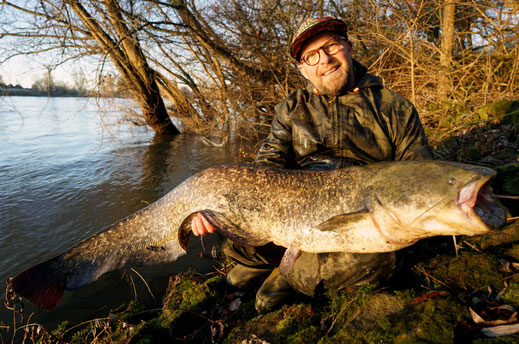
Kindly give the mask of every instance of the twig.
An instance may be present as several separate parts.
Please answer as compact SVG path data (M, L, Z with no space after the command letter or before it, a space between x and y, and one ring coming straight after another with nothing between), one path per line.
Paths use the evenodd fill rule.
M343 303L343 304L339 313L334 319L328 330L325 335L325 338L330 333L334 326L336 322L342 314L346 309L346 308L352 304L355 299L355 298L346 303L347 302Z
M132 271L139 276L145 285L148 291L152 297L155 302L156 300L156 299L149 286L145 280L135 269L131 268Z
M202 250L204 253L205 255L206 251L205 246L204 247L204 242L203 238L205 237L202 236L201 235L200 240L202 246Z
M135 283L133 279L133 276L129 275L127 276L129 277L134 293L134 298L137 299L137 295L138 296Z
M436 278L428 273L424 270L416 266L414 266L414 268L423 273L430 278L443 285L450 289L450 287L448 285L441 281Z
M63 331L63 335L68 332L69 332L74 329L90 323L97 322L105 320L105 321L109 321L109 317L106 317L102 318L97 318L86 321L83 322L75 325Z
M463 243L467 245L472 248L472 249L476 251L481 252L481 250L479 249L474 245L466 241L463 241Z

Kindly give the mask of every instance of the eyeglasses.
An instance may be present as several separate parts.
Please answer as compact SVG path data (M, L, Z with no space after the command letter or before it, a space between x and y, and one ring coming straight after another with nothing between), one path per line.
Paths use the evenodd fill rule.
M325 54L329 55L333 55L337 53L344 48L340 41L347 39L343 37L339 37L337 38L333 38L325 42L325 44L319 48L314 50L309 51L301 58L300 63L305 63L310 66L316 65L320 60L320 50L322 49Z

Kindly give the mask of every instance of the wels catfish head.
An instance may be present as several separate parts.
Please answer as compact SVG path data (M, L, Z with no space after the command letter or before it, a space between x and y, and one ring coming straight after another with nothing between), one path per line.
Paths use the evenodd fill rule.
M506 223L506 215L504 209L490 197L492 189L489 183L496 175L496 171L485 167L451 162L431 161L411 161L399 164L395 164L379 173L372 184L376 204L383 214L381 218L399 225L402 230L397 240L408 241L438 235L472 235L483 234L500 227Z

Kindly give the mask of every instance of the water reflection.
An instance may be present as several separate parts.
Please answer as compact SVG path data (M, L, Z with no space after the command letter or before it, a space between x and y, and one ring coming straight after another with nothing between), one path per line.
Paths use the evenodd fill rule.
M0 99L0 198L2 205L0 212L0 280L4 280L37 263L57 255L92 234L155 201L193 173L210 166L233 162L242 143L232 141L224 148L204 146L196 136L157 137L150 131L140 128L130 128L109 126L117 117L115 108L110 106L99 115L99 105L85 99L64 98L11 97ZM66 293L60 306L53 312L43 313L37 312L35 320L50 325L65 319L78 320L101 314L110 307L132 299L134 291L130 282L121 283L121 271L76 292ZM183 270L188 263L196 262L202 270L207 267L194 249L194 257L181 259L174 265L140 270L157 294L164 290L166 280L157 276L167 276L170 272ZM144 285L136 275L131 275L141 297L147 297ZM0 320L9 324L11 317L4 309L0 314Z

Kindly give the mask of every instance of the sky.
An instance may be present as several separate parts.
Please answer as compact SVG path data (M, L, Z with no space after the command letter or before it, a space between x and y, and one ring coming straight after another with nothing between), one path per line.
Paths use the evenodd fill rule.
M20 85L26 88L30 88L36 80L41 79L47 72L43 61L39 61L32 57L20 56L11 59L5 62L0 65L0 75L1 79L5 84ZM73 86L73 82L72 75L75 70L79 70L79 66L69 65L63 67L59 67L51 73L55 82L63 82L69 86Z

